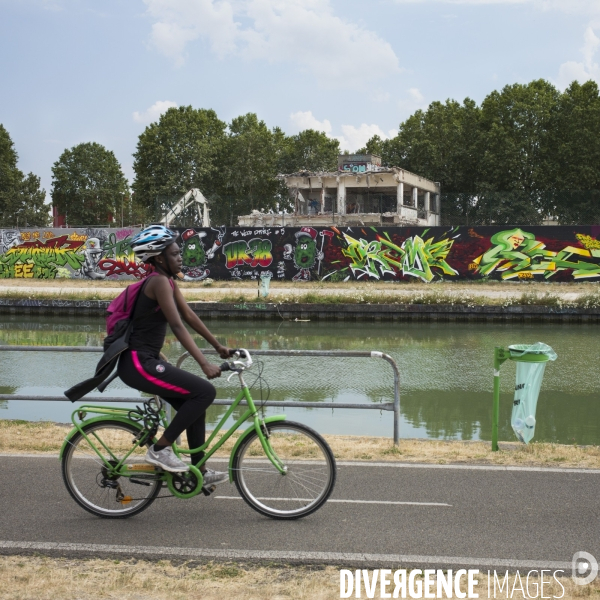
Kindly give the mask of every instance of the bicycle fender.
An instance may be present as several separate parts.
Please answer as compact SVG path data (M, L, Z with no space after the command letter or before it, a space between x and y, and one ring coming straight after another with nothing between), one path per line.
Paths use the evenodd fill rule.
M90 424L103 421L117 421L133 425L139 429L142 429L141 425L125 417L115 416L99 416L81 422L81 426L82 428ZM63 443L59 453L59 461L62 460L64 452L71 439L79 430L75 427L69 431Z
M251 426L243 432L243 433L239 438L233 448L230 456L229 467L229 482L232 483L233 481L233 463L234 457L238 448L245 438L253 432L255 431L255 427ZM266 424L279 421L283 421L286 419L286 415L276 415L269 417L265 418L264 421Z

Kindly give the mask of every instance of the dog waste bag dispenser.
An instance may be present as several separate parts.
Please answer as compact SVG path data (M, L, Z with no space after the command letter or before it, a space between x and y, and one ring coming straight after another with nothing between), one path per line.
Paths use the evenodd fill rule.
M499 366L507 359L516 361L516 379L511 420L511 425L516 436L523 443L529 443L534 436L536 420L536 408L545 368L547 362L556 360L557 356L553 349L544 343L539 342L531 345L518 344L509 346L508 351L503 348L496 348L495 353L494 378L494 400L492 430L492 450L498 450L499 386Z

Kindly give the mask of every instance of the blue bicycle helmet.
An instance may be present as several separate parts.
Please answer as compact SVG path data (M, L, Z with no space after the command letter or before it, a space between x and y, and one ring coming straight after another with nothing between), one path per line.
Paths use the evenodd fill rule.
M152 225L141 231L132 238L130 245L137 258L142 262L146 262L150 257L159 255L163 250L176 241L178 234L161 225Z

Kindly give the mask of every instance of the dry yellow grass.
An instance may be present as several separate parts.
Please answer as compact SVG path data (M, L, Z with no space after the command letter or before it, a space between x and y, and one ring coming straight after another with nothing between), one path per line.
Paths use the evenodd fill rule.
M176 564L170 561L153 562L130 560L117 561L96 559L82 560L36 556L0 556L0 600L78 600L109 599L132 600L218 600L234 598L238 600L327 600L340 598L340 569L333 567L263 566L232 563L192 563ZM575 586L569 577L561 577L560 583L544 584L544 597L581 598L600 598L600 588L597 580L586 586ZM486 573L479 573L475 590L481 598L488 598L488 579ZM517 585L515 593L496 592L495 598L526 598ZM529 588L533 597L539 597L539 579L530 577ZM521 573L524 590L526 594L525 573ZM381 598L379 585L374 598ZM515 579L513 575L510 579L511 587ZM363 588L361 597L367 597ZM546 583L550 577L546 574Z
M448 464L452 463L475 464L591 468L600 469L600 447L534 443L527 446L517 443L500 443L500 452L491 452L490 442L474 442L419 440L401 440L399 446L395 446L390 438L329 435L325 436L338 460L385 461ZM0 453L57 453L71 427L52 423L0 420ZM218 456L228 456L237 436L232 436L218 452Z

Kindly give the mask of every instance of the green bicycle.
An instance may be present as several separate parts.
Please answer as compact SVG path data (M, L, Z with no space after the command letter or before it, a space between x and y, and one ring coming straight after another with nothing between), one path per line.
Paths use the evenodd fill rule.
M205 488L199 467L212 457L246 420L252 420L252 425L242 432L233 447L229 460L229 477L246 503L261 514L277 519L295 519L311 514L323 505L332 493L336 478L336 463L329 445L318 433L303 424L287 421L284 414L261 419L242 374L253 365L250 353L243 348L235 352L233 361L222 364L221 369L239 377L241 390L203 446L193 449L185 449L173 444L177 456L206 453L198 466L191 466L186 473L171 473L144 462L145 447L155 442L158 429L168 424L163 401L158 398L150 399L134 409L120 408L98 405L83 405L72 414L73 427L60 450L63 478L68 491L76 502L87 511L103 518L126 518L139 513L149 507L165 485L173 497L187 499L201 494L210 495L216 487ZM213 443L224 424L243 399L247 401L247 409L217 442Z

